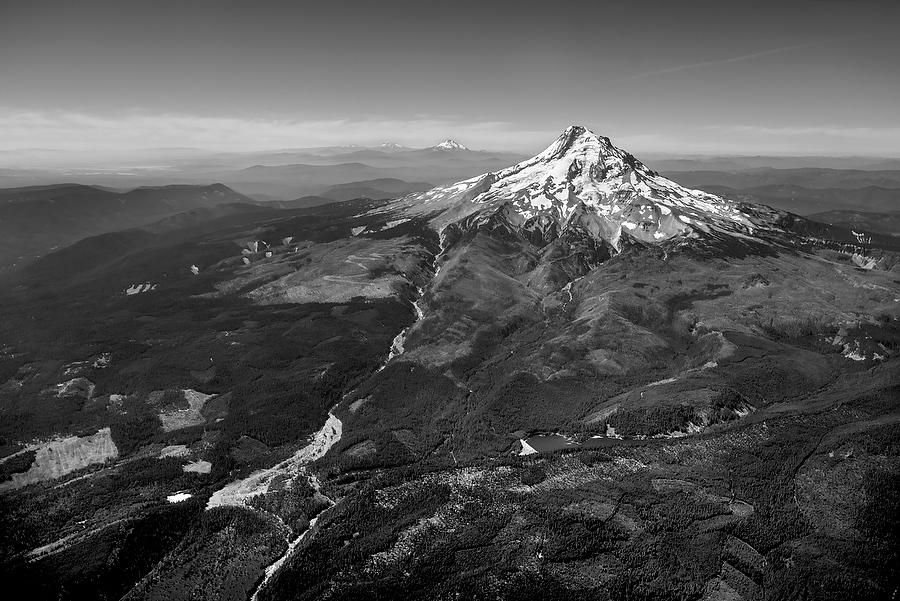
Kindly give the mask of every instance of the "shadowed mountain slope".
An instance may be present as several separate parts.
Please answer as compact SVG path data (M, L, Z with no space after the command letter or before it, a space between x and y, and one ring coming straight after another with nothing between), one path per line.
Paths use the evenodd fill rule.
M250 199L221 184L202 186L185 185L139 188L124 193L88 186L73 184L0 190L0 270L23 264L34 258L51 250L64 247L77 240L102 233L126 229L190 210L232 203L254 203Z

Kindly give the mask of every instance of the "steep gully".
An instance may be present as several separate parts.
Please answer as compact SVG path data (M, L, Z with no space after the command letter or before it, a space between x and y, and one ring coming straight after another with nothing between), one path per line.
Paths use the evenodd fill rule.
M277 475L292 475L307 474L306 466L324 456L342 438L343 424L334 413L340 404L355 393L354 389L349 391L329 410L328 418L309 444L296 452L292 457L270 468L256 472L244 479L233 482L212 494L205 509L228 505L248 507L247 501L252 497L266 493L270 483ZM318 521L337 503L325 496L330 505L310 520L308 528L288 542L287 550L265 569L263 578L250 597L250 601L257 601L260 593L300 544L314 536ZM375 373L382 371L392 360L404 352L404 343L409 331L425 317L423 303L425 288L417 287L418 296L412 303L416 316L416 322L401 331L393 340L388 356ZM444 251L445 238L442 230L439 236L439 250L432 260L432 282L440 270L439 261ZM309 474L308 478L316 493L321 494L321 484L315 474ZM282 520L273 515L279 522Z

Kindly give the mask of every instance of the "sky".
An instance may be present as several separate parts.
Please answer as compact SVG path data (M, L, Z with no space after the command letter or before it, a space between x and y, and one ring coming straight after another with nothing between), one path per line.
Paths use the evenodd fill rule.
M619 1L408 1L125 0L0 0L0 150L49 149L63 153L114 153L134 148L191 147L236 151L384 142L426 147L448 136L474 148L536 152L547 145L569 124L582 124L634 152L682 154L770 154L900 156L900 2L893 0Z

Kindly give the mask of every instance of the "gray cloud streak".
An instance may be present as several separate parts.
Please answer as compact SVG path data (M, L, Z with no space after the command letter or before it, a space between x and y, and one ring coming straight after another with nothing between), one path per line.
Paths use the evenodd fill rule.
M851 39L858 39L859 36L837 38L816 42L787 46L719 60L704 61L679 65L663 69L634 74L624 78L622 81L632 80L689 70L730 64L742 62L802 49L815 47L838 41L843 41Z

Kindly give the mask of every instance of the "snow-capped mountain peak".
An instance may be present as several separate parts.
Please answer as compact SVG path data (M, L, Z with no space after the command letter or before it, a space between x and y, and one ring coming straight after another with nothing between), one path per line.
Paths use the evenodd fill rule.
M431 148L438 150L469 150L467 147L459 143L454 140L447 138Z
M402 145L394 142L385 142L380 144L378 148L385 151L395 151L402 150L406 148Z
M553 219L562 229L575 220L618 249L623 234L644 242L659 243L677 236L684 236L713 229L739 234L752 233L755 225L741 209L740 204L699 190L688 189L654 172L629 153L613 145L609 139L580 126L569 127L544 151L511 167L401 199L398 203L408 212L444 212L439 221L443 224L477 213L492 213L502 206L507 217L522 226L535 219Z

